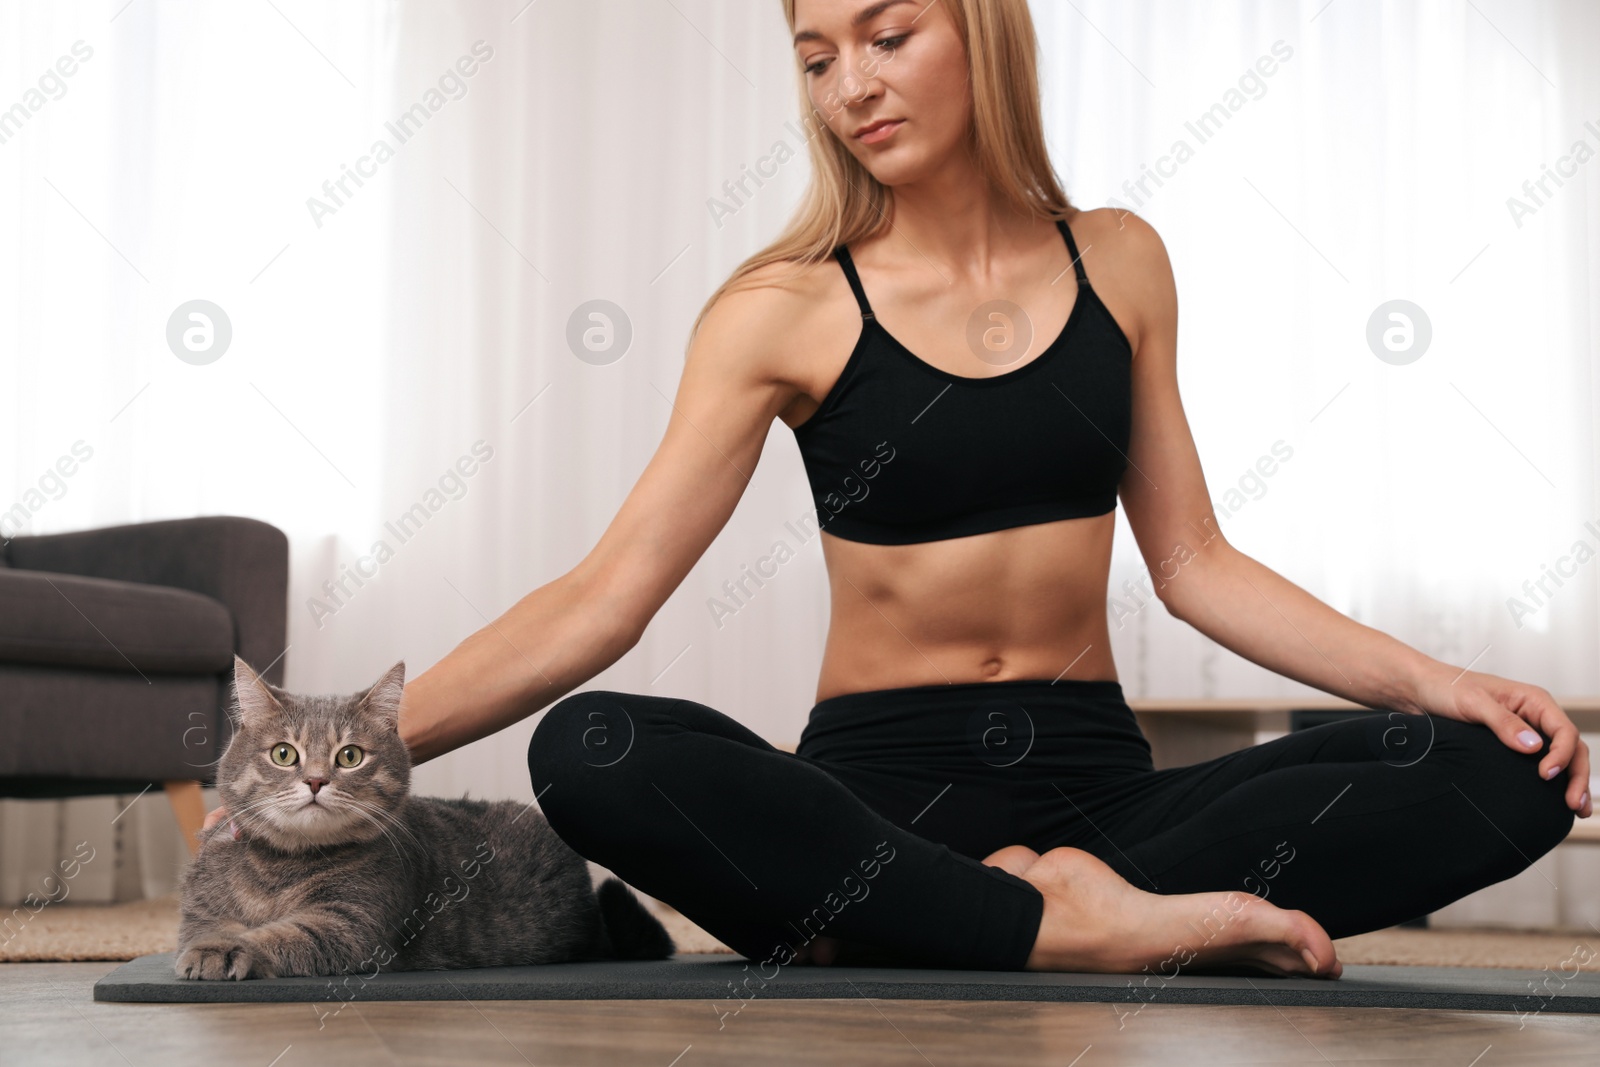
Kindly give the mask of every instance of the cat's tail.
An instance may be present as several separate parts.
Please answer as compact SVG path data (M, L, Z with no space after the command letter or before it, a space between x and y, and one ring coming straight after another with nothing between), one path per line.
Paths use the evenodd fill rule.
M605 879L597 889L598 904L611 945L614 958L628 960L645 960L666 959L675 953L676 947L666 929L620 879L612 877Z

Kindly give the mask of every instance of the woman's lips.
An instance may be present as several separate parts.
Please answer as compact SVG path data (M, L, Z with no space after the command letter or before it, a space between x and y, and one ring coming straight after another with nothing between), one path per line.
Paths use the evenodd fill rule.
M861 143L868 144L878 143L891 137L903 124L904 120L895 120L895 121L876 127L864 133L858 138Z

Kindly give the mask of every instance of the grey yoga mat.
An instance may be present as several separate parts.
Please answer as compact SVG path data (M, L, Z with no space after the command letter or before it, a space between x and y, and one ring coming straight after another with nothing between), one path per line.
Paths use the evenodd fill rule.
M573 963L539 966L386 973L374 977L257 979L242 981L194 981L175 977L172 953L140 957L107 974L94 985L95 1001L162 1003L219 1002L308 1002L325 1004L331 1013L348 1001L409 1000L531 1000L702 999L732 1010L749 1000L842 998L1094 1002L1127 1003L1132 1011L1144 1003L1234 1004L1414 1008L1541 1013L1600 1013L1600 975L1528 970L1347 965L1340 980L1208 975L1122 975L803 966L766 967L729 955L681 955L666 961Z

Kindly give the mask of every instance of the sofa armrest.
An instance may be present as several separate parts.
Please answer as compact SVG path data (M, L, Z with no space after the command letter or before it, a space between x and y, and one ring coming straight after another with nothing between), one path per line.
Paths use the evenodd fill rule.
M57 534L18 536L5 545L5 560L13 567L175 587L207 595L227 606L234 620L234 649L270 682L282 685L288 609L288 541L284 533L267 522L236 516L205 516L125 525Z

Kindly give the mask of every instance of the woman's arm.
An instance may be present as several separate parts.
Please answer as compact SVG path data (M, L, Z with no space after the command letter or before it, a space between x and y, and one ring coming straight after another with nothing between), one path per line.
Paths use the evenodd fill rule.
M1439 715L1488 725L1510 748L1532 752L1544 743L1529 725L1549 736L1552 744L1538 766L1546 778L1569 766L1568 805L1586 817L1593 811L1588 792L1589 756L1577 730L1547 691L1538 687L1451 666L1344 615L1229 544L1220 531L1179 396L1176 372L1177 301L1170 263L1159 236L1145 221L1128 213L1106 231L1102 255L1137 316L1137 354L1133 363L1133 419L1128 468L1121 485L1121 499L1159 597L1170 613L1237 654L1268 669L1368 707Z
M635 645L650 619L697 561L731 515L757 463L772 421L800 393L792 375L797 345L808 335L807 316L816 313L816 303L782 283L790 268L776 263L751 275L757 287L726 293L708 310L688 353L662 442L597 544L574 569L532 591L404 686L399 731L417 764L500 730L540 710L610 666ZM228 814L222 806L209 812L202 828L207 831Z
M785 339L792 336L806 305L780 289L766 287L727 293L708 312L689 350L662 442L595 547L571 571L529 593L405 686L399 728L415 762L422 762L497 731L540 710L610 666L635 645L650 619L691 569L729 518L754 470L774 418L799 390L781 372ZM541 521L561 521L558 512Z

